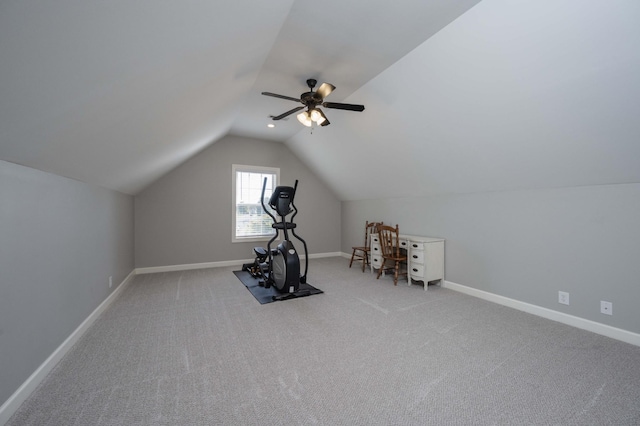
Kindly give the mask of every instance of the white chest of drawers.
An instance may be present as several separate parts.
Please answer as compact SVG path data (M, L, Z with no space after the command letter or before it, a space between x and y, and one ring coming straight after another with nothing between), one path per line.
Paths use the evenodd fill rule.
M412 280L423 282L426 291L429 282L438 281L441 283L444 278L444 246L445 240L441 238L428 237L400 234L399 236L401 248L407 249L407 259L408 282L410 286ZM382 265L382 258L378 234L371 234L371 259L370 261L372 270L379 269Z

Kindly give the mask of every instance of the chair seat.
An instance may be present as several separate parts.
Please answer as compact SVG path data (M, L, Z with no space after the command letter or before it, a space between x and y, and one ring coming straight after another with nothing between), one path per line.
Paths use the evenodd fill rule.
M406 255L397 255L399 256L393 255L384 255L383 257L386 259L396 261L400 261L400 262L408 260Z
M408 255L402 252L400 247L396 245L399 240L399 232L398 225L394 227L381 225L378 230L383 262L377 276L378 280L385 270L394 270L394 285L397 285L398 277L401 276L408 276L408 272L400 272L400 264L407 261ZM392 266L387 266L388 261L394 265Z
M354 250L356 250L369 252L370 250L370 248L369 247L355 246L351 248Z

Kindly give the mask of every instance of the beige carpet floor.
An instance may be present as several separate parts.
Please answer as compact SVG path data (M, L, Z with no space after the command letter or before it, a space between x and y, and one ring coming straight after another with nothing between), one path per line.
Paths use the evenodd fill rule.
M380 278L349 266L344 258L313 259L310 263L309 283L323 290L324 294L261 306L232 272L233 267L138 275L10 419L8 425L390 425L405 424L428 425L640 425L640 348L439 287L393 286L391 277Z

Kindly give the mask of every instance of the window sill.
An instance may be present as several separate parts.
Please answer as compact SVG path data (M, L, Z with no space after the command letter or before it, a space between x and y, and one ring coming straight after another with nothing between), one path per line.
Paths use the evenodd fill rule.
M232 243L236 243L255 242L263 242L268 241L273 237L271 236L266 236L262 237L236 237L232 238Z

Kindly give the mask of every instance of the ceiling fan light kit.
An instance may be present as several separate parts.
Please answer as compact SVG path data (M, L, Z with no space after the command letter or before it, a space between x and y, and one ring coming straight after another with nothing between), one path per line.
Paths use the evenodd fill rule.
M296 116L299 122L305 126L310 127L315 123L321 126L328 126L330 123L326 116L319 106L332 109L338 109L354 111L362 111L366 108L362 105L328 102L324 102L324 98L328 96L336 87L328 83L322 83L316 92L312 91L318 82L314 79L308 79L307 84L309 88L309 92L302 93L299 99L269 92L262 92L262 95L269 96L302 103L305 106L300 106L292 109L280 115L271 118L275 121L282 119L290 115L306 108L306 111L303 111Z
M317 125L326 126L327 119L322 112L318 109L313 109L309 111L304 111L297 115L298 121L307 127L311 127L314 121Z

